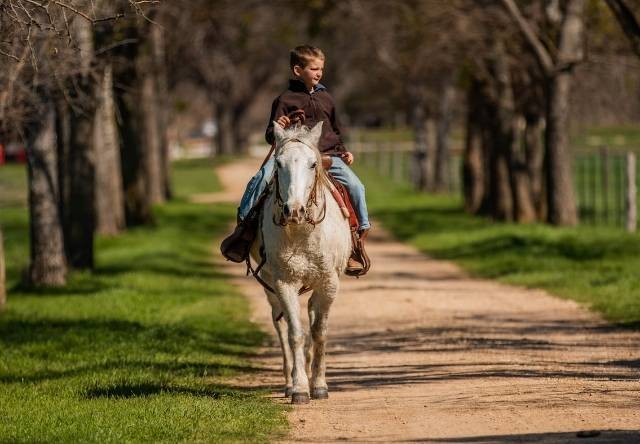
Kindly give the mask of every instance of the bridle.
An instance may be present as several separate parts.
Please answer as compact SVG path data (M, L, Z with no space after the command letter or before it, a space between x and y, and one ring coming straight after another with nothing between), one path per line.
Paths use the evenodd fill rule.
M306 222L314 227L325 219L326 215L326 195L323 201L323 207L321 212L321 216L317 219L313 219L311 210L314 205L318 206L317 196L319 183L318 179L321 173L318 173L317 168L322 167L321 165L316 164L314 175L314 181L311 192L305 206L305 222ZM284 203L280 194L279 183L278 170L276 166L273 177L273 185L275 188L275 198L274 203L278 208L280 216L280 220L276 220L276 212L273 213L272 219L274 224L283 227L287 226L289 224L284 217ZM282 147L288 143L293 142L298 142L303 144L310 148L315 152L315 149L305 142L297 138L284 139L286 140L280 145Z

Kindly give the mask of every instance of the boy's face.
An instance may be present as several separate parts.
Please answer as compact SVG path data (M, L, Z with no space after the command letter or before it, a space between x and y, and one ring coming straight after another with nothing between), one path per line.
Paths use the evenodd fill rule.
M310 90L318 84L321 79L323 74L324 64L324 60L317 58L312 58L309 62L304 68L298 65L294 66L293 70L295 76L299 79L304 82L305 86Z

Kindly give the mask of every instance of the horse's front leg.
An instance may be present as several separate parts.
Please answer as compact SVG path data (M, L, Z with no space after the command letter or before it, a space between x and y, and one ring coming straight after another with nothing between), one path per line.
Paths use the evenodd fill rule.
M292 385L292 404L309 403L309 383L305 368L304 344L305 336L300 319L300 310L298 292L299 285L295 286L278 283L276 289L280 303L284 310L284 314L287 321L289 345L293 356Z
M265 290L272 312L272 321L277 333L281 348L283 359L283 372L285 380L285 388L284 393L285 397L290 397L292 393L292 376L293 360L291 351L288 340L286 319L284 315L284 310L281 305L277 296L269 291Z
M331 306L337 294L339 282L337 277L328 282L323 288L315 290L312 296L309 300L309 306L308 306L313 347L312 373L311 384L312 389L311 394L312 398L317 399L324 399L328 398L328 388L325 375L326 369L325 355L328 327L328 317Z

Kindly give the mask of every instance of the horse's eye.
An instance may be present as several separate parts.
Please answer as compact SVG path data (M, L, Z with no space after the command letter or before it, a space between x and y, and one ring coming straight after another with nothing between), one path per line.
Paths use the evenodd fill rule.
M311 165L310 169L316 169L317 166L317 162L315 162Z
M281 169L282 167L282 165L280 161L278 160L277 159L276 164L277 168Z

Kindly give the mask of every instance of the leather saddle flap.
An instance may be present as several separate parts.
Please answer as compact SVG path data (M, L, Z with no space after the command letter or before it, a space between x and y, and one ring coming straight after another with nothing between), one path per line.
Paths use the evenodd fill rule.
M349 220L350 226L352 230L357 231L359 224L357 217L348 193L346 187L342 184L337 181L331 174L327 174L330 180L336 189L337 193L332 193L338 204L342 208L346 208L348 212L349 216Z

